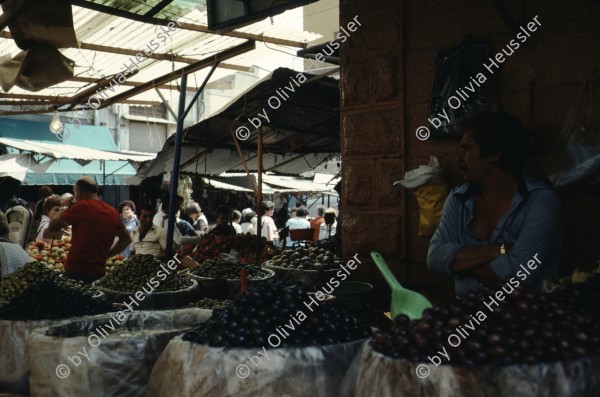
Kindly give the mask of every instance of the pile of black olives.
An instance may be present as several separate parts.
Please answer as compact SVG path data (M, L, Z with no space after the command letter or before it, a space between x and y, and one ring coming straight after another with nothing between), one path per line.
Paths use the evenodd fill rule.
M127 292L135 292L140 291L144 288L148 289L152 289L158 292L169 292L182 290L192 286L193 284L191 280L178 274L177 271L170 268L164 263L161 267L161 262L152 255L134 255L123 262L114 266L111 272L106 274L103 278L97 281L95 285L116 291Z
M600 354L600 323L583 310L572 305L572 296L567 293L551 294L516 289L502 300L495 299L496 304L491 300L497 290L483 289L468 294L464 299L447 307L435 306L424 311L422 319L412 320L401 314L395 320L395 325L387 332L376 332L371 342L374 350L394 358L403 358L413 362L422 362L438 364L467 365L499 364L504 365L524 363L528 364L569 360L585 356Z
M183 339L189 341L210 346L231 347L277 347L327 345L347 342L369 337L371 333L370 327L338 308L309 297L307 293L302 287L296 286L286 287L279 283L268 282L247 290L235 298L233 307L214 310L210 319L194 330L184 334Z
M0 318L10 320L26 320L59 319L104 313L114 311L112 306L108 303L104 297L94 299L92 290L75 281L60 277L50 280L43 280L28 287L22 293L0 308Z
M190 307L195 307L205 309L211 309L209 310L219 309L231 306L234 303L228 299L224 300L207 298L204 298L199 301L189 304Z
M570 310L582 310L595 320L600 322L600 274L590 278L584 283L569 284L563 289L558 289L551 295L560 301L564 301Z
M247 270L247 278L250 280L263 280L269 277L271 274L254 265L242 265L238 263L227 262L218 260L207 260L198 266L191 268L190 273L196 276L217 279L239 280L242 268Z

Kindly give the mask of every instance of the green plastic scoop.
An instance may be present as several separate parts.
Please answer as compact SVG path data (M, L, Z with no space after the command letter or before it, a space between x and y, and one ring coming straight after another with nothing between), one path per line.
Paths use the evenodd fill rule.
M399 314L403 314L407 316L411 319L420 319L424 310L433 306L426 297L414 291L404 288L395 277L385 262L380 253L376 252L371 252L371 256L386 281L392 290L391 310L392 318L395 319Z

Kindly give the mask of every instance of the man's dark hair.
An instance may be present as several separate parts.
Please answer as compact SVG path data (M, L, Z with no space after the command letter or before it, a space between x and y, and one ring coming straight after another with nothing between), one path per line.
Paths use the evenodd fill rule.
M500 154L498 165L503 170L517 174L521 172L523 164L526 146L526 132L521 122L516 117L500 111L494 112L483 112L475 114L464 123L463 130L472 132L475 142L479 145L481 158L485 158Z
M220 215L226 215L230 217L231 219L231 209L229 206L225 205L221 205L216 208L216 212L217 216Z
M164 210L168 212L169 211L170 201L170 192L166 192L162 195L161 200L161 208ZM176 195L177 209L179 209L179 208L183 202L183 197Z
M250 222L253 220L251 219L257 216L257 214L253 211L251 211L246 214L244 218L244 222Z
M298 208L296 214L297 217L303 217L308 215L309 213L308 209L304 206L302 206Z
M45 199L47 197L53 194L53 192L51 188L49 186L45 185L44 184L37 192L37 196L39 200Z
M122 212L124 207L129 207L135 214L136 208L135 203L132 202L134 201L128 200L123 200L119 205L119 212Z
M143 211L149 211L154 214L155 212L155 207L150 204L146 203L145 203L140 206L140 214L142 210Z
M82 191L90 193L98 193L98 187L96 183L93 184L81 179L76 181L76 184L79 190Z

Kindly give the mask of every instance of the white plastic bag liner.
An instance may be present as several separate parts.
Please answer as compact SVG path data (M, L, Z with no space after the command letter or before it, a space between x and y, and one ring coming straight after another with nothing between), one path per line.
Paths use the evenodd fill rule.
M430 156L430 162L426 165L421 165L416 169L405 172L404 179L399 181L394 182L394 185L399 184L404 187L409 189L413 189L422 185L428 182L432 178L438 175L440 171L440 167L439 162L436 156Z
M60 320L18 321L0 320L0 392L9 392L29 395L29 363L26 353L26 342L30 334L36 329L65 323L70 320Z
M409 396L414 397L529 397L551 397L600 396L600 357L582 359L568 363L555 363L528 365L462 367L447 365L436 367L428 362L429 375L425 376L427 370L422 367L418 370L423 378L417 377L417 367L424 364L410 363L404 360L390 358L374 351L367 341L356 357L343 380L340 396L368 397L372 396L383 397Z
M62 325L34 331L28 340L27 347L31 367L30 388L32 397L42 396L105 397L122 397L145 396L148 377L154 364L171 338L194 327L211 316L212 310L189 308L169 311L141 311L127 312L123 325L112 323L115 327L115 331L111 331L105 326L101 327L110 334L105 338L96 330L98 326L108 323L114 315L100 315L78 320ZM47 332L54 333L59 331L63 334L78 334L83 336L46 336ZM96 347L89 345L88 336L93 333L100 337L100 343L94 338L90 339ZM79 360L71 361L67 358L78 355ZM77 352L84 352L83 347L90 360ZM58 372L64 378L59 378Z
M293 396L326 397L337 396L342 378L364 340L334 345L297 348L266 348L267 357L265 359L262 347L252 348L218 348L187 342L176 336L168 345L152 370L147 397L184 396L222 397L230 396L243 397L276 397ZM248 365L249 375L245 378L239 377L235 369L242 375L247 374L244 368L238 369L239 365ZM258 356L261 361L255 366L248 358ZM258 354L259 349L263 355Z

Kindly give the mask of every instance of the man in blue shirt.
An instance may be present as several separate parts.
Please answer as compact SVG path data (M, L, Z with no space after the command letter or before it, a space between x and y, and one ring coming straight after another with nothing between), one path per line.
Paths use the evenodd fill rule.
M460 297L484 284L496 286L515 276L535 254L541 264L524 279L524 283L537 288L541 287L543 280L556 274L560 255L560 231L559 214L560 204L558 196L550 187L522 173L522 167L526 144L526 136L523 126L517 118L501 112L480 113L467 123L461 145L464 155L464 163L461 167L467 183L452 190L446 201L441 221L430 243L428 254L428 268L455 278L455 296Z

